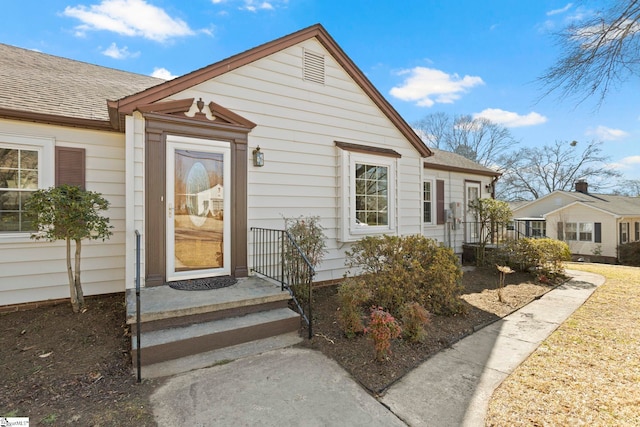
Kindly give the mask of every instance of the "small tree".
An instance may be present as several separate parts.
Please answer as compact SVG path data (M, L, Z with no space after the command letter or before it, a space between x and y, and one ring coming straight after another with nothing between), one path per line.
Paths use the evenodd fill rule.
M70 290L71 304L74 312L78 312L84 305L84 299L80 276L81 243L82 239L105 240L112 235L109 219L100 215L98 211L107 210L110 203L98 193L84 190L76 186L63 185L34 192L25 204L25 208L34 221L38 231L30 236L36 240L45 239L51 241L66 240L67 268ZM75 241L75 256L73 269L71 261L71 240Z
M481 266L484 262L486 246L489 242L498 243L499 236L498 232L505 229L512 216L512 212L507 202L489 198L484 199L475 199L469 203L469 208L474 214L479 224L479 234L480 238L478 244L477 263Z
M285 226L286 230L291 236L314 270L319 265L327 252L326 247L326 236L318 216L302 217L294 218L285 218ZM284 264L285 274L288 278L293 291L297 299L302 302L306 302L309 294L309 288L312 277L309 277L309 272L300 261L297 250L291 242L287 241L285 245Z

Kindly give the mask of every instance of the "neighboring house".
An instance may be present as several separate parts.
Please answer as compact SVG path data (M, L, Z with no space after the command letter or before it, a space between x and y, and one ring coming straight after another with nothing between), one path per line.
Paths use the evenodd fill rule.
M469 202L479 198L492 198L494 194L494 185L500 174L494 170L483 166L460 155L437 149L432 149L434 155L424 160L423 195L423 221L424 225L423 234L440 242L451 248L459 255L463 252L462 243L476 243L479 237L475 214L468 209Z
M520 236L556 238L567 242L575 258L600 259L614 262L617 258L617 247L621 244L640 240L640 197L632 197L589 193L587 181L582 180L576 181L575 192L555 191L534 201L519 206L513 209L516 231Z
M61 183L77 184L101 193L112 203L108 213L115 232L109 241L83 243L82 278L86 295L125 291L134 286L136 260L134 231L142 234L141 266L143 287L160 286L175 280L224 275L239 277L250 275L253 256L251 227L284 228L284 218L318 215L326 232L328 253L316 276L317 281L339 280L345 272L344 253L351 243L367 235L423 233L460 251L466 232L460 223L470 219L465 207L471 198L490 196L497 173L453 154L428 148L320 25L315 25L169 81L124 72L0 44L0 306L68 297L64 244L30 240L31 224L25 219L22 205L29 192ZM263 162L253 158L256 150L263 154Z

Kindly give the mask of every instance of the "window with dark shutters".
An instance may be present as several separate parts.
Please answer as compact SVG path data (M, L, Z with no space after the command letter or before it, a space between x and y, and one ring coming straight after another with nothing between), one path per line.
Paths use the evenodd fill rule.
M437 211L437 224L440 225L445 223L445 202L444 204L445 191L444 180L436 180L436 189Z
M65 147L55 146L55 185L58 186L65 184L78 186L85 190L85 148L79 148Z
M564 226L563 222L558 222L557 225L557 239L560 240L564 240Z

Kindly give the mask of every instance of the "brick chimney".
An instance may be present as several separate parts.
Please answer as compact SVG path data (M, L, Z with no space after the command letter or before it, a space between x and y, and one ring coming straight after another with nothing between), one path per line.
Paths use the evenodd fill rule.
M575 191L578 192L585 194L588 194L588 185L587 181L583 179L580 179L575 182Z

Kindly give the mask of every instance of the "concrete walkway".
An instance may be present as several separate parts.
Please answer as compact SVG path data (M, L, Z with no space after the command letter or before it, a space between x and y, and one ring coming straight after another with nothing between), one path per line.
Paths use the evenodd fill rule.
M521 363L604 282L604 277L577 271L567 271L574 279L503 319L467 337L428 360L389 389L379 401L367 393L335 362L313 350L293 348L278 350L169 378L154 394L151 399L158 426L188 425L193 426L423 426L483 426L488 403L495 388Z

